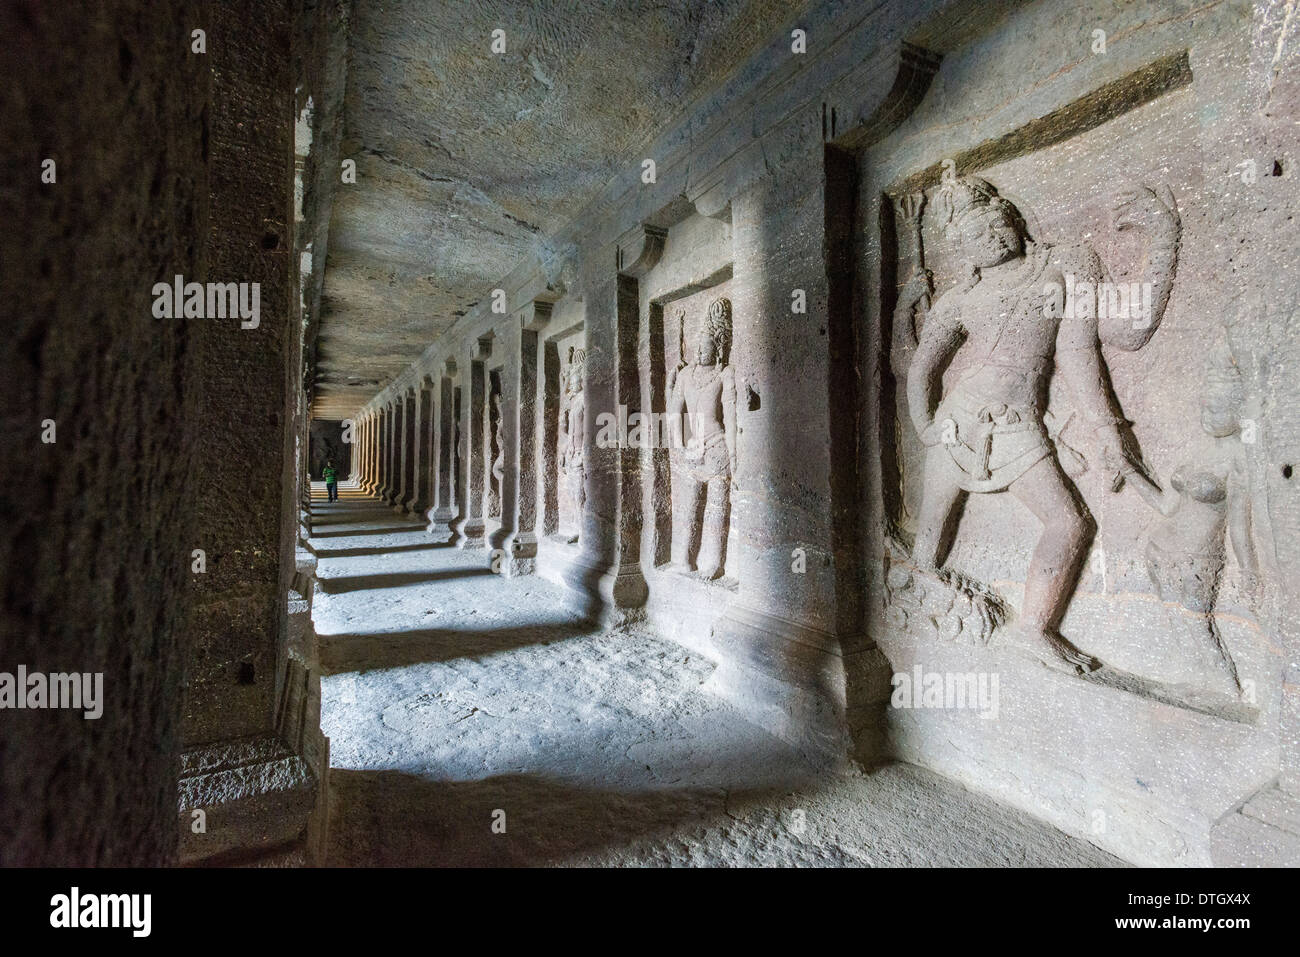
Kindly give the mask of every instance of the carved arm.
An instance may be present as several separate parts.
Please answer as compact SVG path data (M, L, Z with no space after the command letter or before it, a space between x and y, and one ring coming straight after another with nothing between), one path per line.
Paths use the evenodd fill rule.
M933 424L933 389L940 379L940 372L963 338L964 332L955 317L942 310L935 310L925 325L907 372L906 382L909 414L918 434L926 444L935 444L927 434Z
M682 380L679 375L674 382L666 410L670 434L670 444L672 449L679 449L684 448L685 442L683 417L686 411L686 404L682 384Z

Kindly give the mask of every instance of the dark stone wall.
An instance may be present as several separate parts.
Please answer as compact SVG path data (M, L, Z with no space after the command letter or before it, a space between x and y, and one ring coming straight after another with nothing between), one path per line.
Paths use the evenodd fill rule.
M194 546L208 551L207 573L194 578L195 602L189 624L192 647L184 715L184 743L189 746L272 730L277 648L286 631L286 597L292 572L297 510L294 409L298 409L301 353L292 258L294 84L291 71L291 12L288 0L233 0L214 5L208 18L208 55L212 71L210 215L205 244L212 281L260 283L260 324L244 330L238 320L208 320L195 326L189 371L205 412L192 423L197 444Z
M92 721L73 711L0 710L0 865L155 865L171 860L175 846L176 782L186 588L196 536L187 533L192 486L188 362L195 347L193 324L152 318L151 286L176 274L202 279L207 198L206 113L209 62L190 52L189 33L203 18L187 6L108 0L93 5L23 2L0 7L0 111L6 126L0 211L6 224L0 281L4 334L0 340L0 422L9 473L0 485L0 671L104 672L104 716ZM41 184L41 160L55 159L57 182ZM43 419L55 420L55 443L41 443Z

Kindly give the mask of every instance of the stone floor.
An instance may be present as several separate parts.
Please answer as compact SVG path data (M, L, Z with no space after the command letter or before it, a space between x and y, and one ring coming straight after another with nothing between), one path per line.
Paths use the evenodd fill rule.
M430 543L420 523L348 488L332 505L317 490L312 545L320 558L314 615L323 662L323 726L331 741L330 865L699 865L1114 866L1116 858L916 766L896 764L873 770L820 771L794 749L745 721L739 712L700 690L713 665L643 630L593 631L565 609L563 589L537 578L506 579L491 572L485 550L467 552Z

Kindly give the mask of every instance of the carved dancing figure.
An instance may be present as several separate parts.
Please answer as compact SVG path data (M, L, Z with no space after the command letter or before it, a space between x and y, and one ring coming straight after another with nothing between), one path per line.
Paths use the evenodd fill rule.
M730 489L736 469L736 389L733 369L729 364L732 329L731 302L724 297L712 301L697 342L695 361L684 366L676 375L667 411L677 463L672 499L674 511L671 562L680 571L694 570L708 581L723 575L729 519ZM690 426L690 438L683 443L683 415ZM697 557L693 567L691 557L698 543Z
M1105 467L1117 477L1111 488L1117 492L1124 473L1123 418L1114 412L1095 310L1067 297L1066 274L1095 285L1106 273L1089 247L1060 248L1032 240L1020 212L983 179L962 176L943 183L937 195L944 233L954 238L965 269L965 279L939 297L925 318L905 379L910 417L927 451L913 560L921 567L940 569L953 522L967 493L1011 492L1044 526L1030 559L1017 629L1020 644L1046 664L1084 674L1101 664L1057 632L1096 526L1061 466L1046 425L1048 384L1054 371L1060 372L1091 431ZM1134 192L1120 208L1117 225L1157 226L1164 206ZM961 346L974 358L935 406L934 398L948 363ZM922 269L910 280L899 306L910 310L929 289L931 277ZM1151 316L1148 325L1153 333L1160 316ZM1147 223L1134 219L1147 211Z

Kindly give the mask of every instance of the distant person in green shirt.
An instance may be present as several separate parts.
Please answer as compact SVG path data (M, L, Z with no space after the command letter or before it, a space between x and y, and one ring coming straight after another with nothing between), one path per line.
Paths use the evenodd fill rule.
M326 484L328 495L328 500L332 502L336 501L338 496L337 487L337 470L333 464L332 460L327 460L322 472Z

